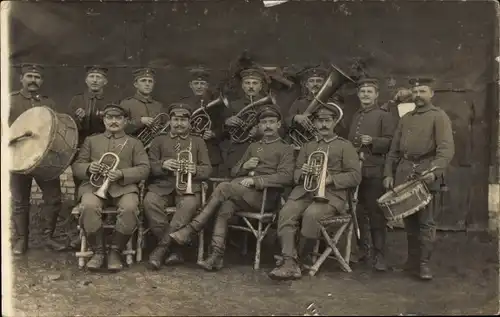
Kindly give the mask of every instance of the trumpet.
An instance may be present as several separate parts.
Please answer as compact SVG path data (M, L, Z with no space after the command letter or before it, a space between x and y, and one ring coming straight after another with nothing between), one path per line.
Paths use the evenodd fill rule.
M184 191L184 194L193 194L192 189L192 174L188 170L188 166L193 163L193 157L191 151L191 147L192 145L190 140L189 148L178 152L177 156L177 160L180 166L176 173L176 188L180 191Z
M229 132L231 139L234 143L244 143L250 139L250 131L257 123L257 108L263 105L271 103L276 104L275 98L271 93L269 95L251 103L239 111L236 115L243 123L241 126L231 127L228 132Z
M144 127L141 132L136 136L144 145L145 149L149 148L153 139L157 136L164 132L169 128L170 122L164 123L165 121L169 120L168 114L164 113L160 113L153 118L153 123L149 126Z
M304 188L306 192L315 192L314 201L321 202L327 202L328 200L326 197L326 181L328 160L329 148L326 152L318 150L311 153L308 158L307 164L312 167L312 171L309 173L307 173L304 179Z
M118 167L120 160L118 155L112 152L107 152L101 156L99 161L100 167L100 172L96 174L91 174L90 179L90 184L93 186L99 188L93 193L97 196L103 199L106 199L106 195L110 186L111 182L108 176L109 171L114 171ZM112 163L103 163L107 157L112 157Z
M209 113L206 111L209 109L216 106L223 105L227 108L229 105L228 99L221 93L218 99L212 101L205 106L204 107L202 99L200 108L196 110L192 113L190 121L191 129L192 133L196 135L202 136L206 130L211 130L212 122Z

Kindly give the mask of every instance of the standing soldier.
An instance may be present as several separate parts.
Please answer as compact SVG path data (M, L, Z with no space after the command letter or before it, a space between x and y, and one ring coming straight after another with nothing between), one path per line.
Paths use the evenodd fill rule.
M334 129L335 119L338 115L335 107L329 104L325 104L318 107L313 114L313 123L321 135L321 139L309 142L300 149L294 173L294 183L296 184L283 208L279 211L278 230L278 236L281 243L283 260L280 265L269 273L270 278L278 280L299 279L303 273L299 263L307 264L305 260L312 251L317 240L320 236L320 223L339 214L345 214L348 190L357 187L361 180L361 171L358 156L355 149L351 143L335 134ZM327 202L318 202L313 200L315 193L307 191L304 187L305 176L316 172L315 167L308 163L311 154L316 151L328 152L327 175L325 181L326 185L325 196ZM295 245L297 228L301 228L301 232L298 253ZM301 224L299 222L302 217Z
M119 271L123 268L121 254L132 235L138 224L139 204L139 191L138 184L149 175L150 167L147 154L141 142L136 139L125 134L124 129L127 123L128 112L121 105L109 104L105 107L103 120L106 129L104 133L91 136L86 138L81 148L77 159L72 166L74 175L82 181L78 194L81 209L80 224L84 230L89 244L94 253L87 265L88 270L98 270L103 266L106 253L107 253L107 268L112 271ZM106 205L114 205L118 207L118 213L110 250L106 252L105 238L102 217L102 208ZM97 188L93 185L92 178L100 177L103 181L108 178L111 183L104 198L95 194ZM103 156L110 152L116 154L119 158L118 168L108 171L105 176L102 172L101 158L105 164L113 165L108 162L110 156Z
M14 255L22 255L28 250L29 230L30 201L33 176L11 173L10 185L12 197L12 216L13 226L15 230L13 248ZM39 94L39 90L43 82L43 66L34 64L22 64L21 71L20 81L22 85L22 90L11 93L11 104L8 122L9 126L24 112L34 107L41 106L47 106L55 111L55 104L53 100L45 96ZM61 251L67 248L65 245L60 243L53 239L53 234L55 230L59 213L61 208L61 195L60 178L48 181L44 181L34 178L43 193L43 201L42 214L44 218L43 231L44 242L47 247L57 251Z
M154 122L155 116L164 112L163 105L159 102L153 99L151 95L155 84L155 73L153 69L147 68L141 68L134 71L134 87L136 88L136 92L134 96L125 99L120 103L130 114L130 118L129 123L125 129L126 133L133 136L137 136L141 132L144 127L151 127Z
M377 101L379 91L378 80L369 78L358 80L358 97L362 106L354 115L348 138L358 150L362 163L362 180L358 192L359 204L358 221L361 231L360 248L362 252L361 260L370 260L371 249L370 236L373 243L374 252L373 256L374 268L379 271L386 271L387 267L384 260L386 235L386 220L376 201L384 192L383 183L383 172L385 157L389 149L395 127L394 121L389 112L378 108Z
M236 178L230 182L223 182L218 185L207 204L200 214L182 229L171 234L172 238L181 245L188 243L192 234L201 230L212 215L216 213L216 217L212 239L210 256L200 265L207 270L218 270L222 268L226 237L229 220L238 209L251 212L259 211L262 201L262 192L265 187L283 187L291 184L293 175L294 163L293 148L282 140L278 133L281 123L281 116L279 107L275 105L265 105L259 115L259 126L260 132L263 136L260 141L251 143L241 159L232 169L232 176ZM276 209L276 203L279 199L280 190L274 189L269 191L266 204L269 213Z
M169 112L171 128L170 132L162 134L152 142L149 153L152 171L148 184L148 191L144 199L145 215L152 232L157 239L158 245L152 252L148 262L151 269L159 270L171 244L170 233L177 230L191 221L201 204L201 181L208 179L211 172L211 165L206 145L202 138L190 134L189 122L191 113L189 104L175 103L170 106ZM187 170L192 176L192 194L185 188L178 186L178 172L181 167L178 158L179 152L189 150L192 156L192 161L188 163ZM165 261L166 266L183 262L181 253L172 251ZM176 205L176 211L169 224L165 211L166 207ZM184 180L187 175L183 175Z
M454 156L454 142L451 121L445 112L432 104L433 90L430 86L433 80L426 78L417 78L409 80L416 109L401 118L393 138L390 149L385 162L384 177L384 188L391 188L406 182L413 173L419 173L434 167L438 168L432 173L428 173L424 179L433 194L438 191L446 168ZM435 220L437 210L433 210L433 204L429 204L423 209L414 214L404 218L405 229L407 233L408 255L405 270L417 275L424 280L432 280L432 275L429 265L436 232L436 225Z

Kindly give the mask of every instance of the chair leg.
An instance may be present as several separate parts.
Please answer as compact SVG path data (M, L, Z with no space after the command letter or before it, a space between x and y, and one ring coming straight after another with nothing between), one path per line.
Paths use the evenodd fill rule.
M79 230L80 240L81 240L80 253L81 254L83 255L87 250L87 244L86 237L84 233L83 229L78 226ZM79 254L77 251L76 255L78 258L78 263L79 269L83 269L85 266L85 257L83 256L79 256Z
M261 221L259 221L258 224L258 228L256 240L256 250L254 264L254 270L259 270L260 266L261 248L261 244L263 240L262 227L263 225Z
M317 261L320 247L320 240L319 238L316 242L311 258L313 263L315 263Z
M203 262L204 256L204 230L201 230L198 235L198 248L197 263L199 264Z
M137 236L136 255L136 262L139 263L142 261L143 242L144 236L144 228L142 224L140 224L138 228Z
M349 224L348 231L346 237L345 254L344 258L346 263L350 264L350 258L352 246L351 247L354 228L353 220Z
M134 261L133 260L133 256L135 252L134 251L133 247L132 238L127 242L126 249L127 250L126 257L126 263L128 266L132 265Z

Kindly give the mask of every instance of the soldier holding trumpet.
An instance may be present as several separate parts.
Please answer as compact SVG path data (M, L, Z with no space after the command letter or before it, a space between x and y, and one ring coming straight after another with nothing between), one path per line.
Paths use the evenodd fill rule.
M196 213L201 203L201 181L208 179L212 170L207 148L204 140L200 137L190 134L190 121L191 109L189 105L184 103L175 103L170 106L169 113L171 130L154 139L149 150L149 158L151 163L152 171L148 184L144 204L145 215L152 232L157 239L158 244L151 254L148 263L151 269L158 270L162 265L167 252L171 251L165 262L166 265L176 264L183 261L181 253L177 250L169 250L171 245L170 233L189 223ZM171 205L176 205L176 211L169 223L164 209Z
M112 271L118 271L122 269L121 254L137 225L139 209L139 182L146 179L150 170L149 161L145 150L141 142L136 139L125 134L124 129L127 123L128 113L121 105L109 104L103 110L103 120L107 131L86 138L76 160L72 166L73 174L83 182L78 191L81 212L80 223L85 232L88 242L94 253L86 267L91 270L97 270L103 267L106 251L101 210L106 205L117 205L119 213L112 239L112 247L107 253L107 268ZM102 181L102 187L96 187L96 181Z

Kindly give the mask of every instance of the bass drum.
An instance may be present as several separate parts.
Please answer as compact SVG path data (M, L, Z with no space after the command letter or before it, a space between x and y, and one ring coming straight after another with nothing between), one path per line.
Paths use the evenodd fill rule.
M78 139L78 131L76 123L69 115L57 113L53 110L45 106L31 108L24 112L15 121L10 128L10 134L9 148L12 154L13 161L10 171L19 174L31 175L41 180L50 180L58 178L68 167L71 163L77 151Z

